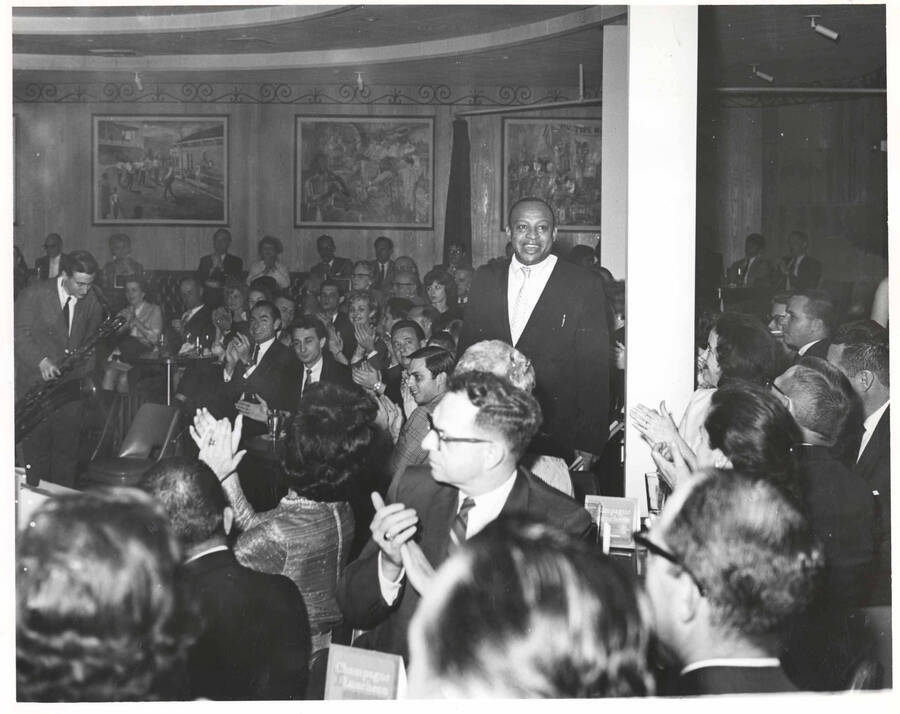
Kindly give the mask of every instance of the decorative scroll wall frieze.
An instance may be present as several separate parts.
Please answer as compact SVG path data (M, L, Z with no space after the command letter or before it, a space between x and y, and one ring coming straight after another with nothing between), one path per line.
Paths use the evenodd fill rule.
M86 83L21 83L14 83L13 99L15 103L160 103L330 105L396 105L477 106L489 107L526 106L577 99L575 90L539 89L527 86L504 86L487 90L476 88L453 88L443 84L393 87L359 87L354 84L314 87L284 83L217 83L195 82L148 84L142 91L132 82ZM597 98L600 90L585 88L585 99Z

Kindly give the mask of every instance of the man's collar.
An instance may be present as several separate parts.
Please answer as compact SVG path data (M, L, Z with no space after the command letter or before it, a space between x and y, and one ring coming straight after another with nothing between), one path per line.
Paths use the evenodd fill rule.
M550 253L545 259L536 264L528 266L520 262L514 254L510 262L510 270L518 270L524 268L529 268L535 271L549 270L553 268L557 261L557 257Z
M324 353L321 353L319 357L315 362L310 365L303 365L304 370L314 371L319 365L323 365L324 361Z
M735 657L733 658L714 658L696 661L684 667L680 672L680 676L699 669L713 667L738 667L749 668L780 667L782 662L776 657Z
M865 432L875 428L879 422L882 416L889 406L889 399L886 401L864 420L863 425Z
M503 503L505 503L515 483L518 473L518 469L515 469L507 479L491 490L476 496L466 493L463 489L459 489L459 503L466 497L470 497L479 505L487 501L493 501L499 499L502 495Z
M801 356L805 355L811 347L825 338L818 338L804 345L798 350L798 354Z
M185 565L212 553L229 550L228 546L224 544L220 544L203 550L191 556L184 561Z

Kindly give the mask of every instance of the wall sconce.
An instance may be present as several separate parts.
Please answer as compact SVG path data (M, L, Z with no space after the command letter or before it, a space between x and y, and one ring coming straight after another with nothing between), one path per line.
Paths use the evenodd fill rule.
M751 65L752 69L752 74L756 77L771 84L774 80L773 76L759 70L758 65L754 64L755 65Z
M356 82L357 88L359 92L363 92L365 85L362 76L361 72L356 72Z
M135 72L134 77L134 82L136 86L138 91L143 91L142 81L138 72Z
M804 16L810 19L810 25L813 30L819 34L835 42L839 40L839 33L816 22L816 19L820 18L820 15L809 15Z

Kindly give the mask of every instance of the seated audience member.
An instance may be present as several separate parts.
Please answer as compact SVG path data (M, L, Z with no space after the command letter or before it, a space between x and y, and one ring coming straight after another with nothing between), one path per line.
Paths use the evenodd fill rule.
M129 361L155 348L163 328L163 319L161 307L145 300L145 284L143 279L133 276L125 280L125 293L127 304L118 314L126 318L126 322L121 329L115 341L115 346L106 365L102 386L103 390L115 390L123 393L128 391L128 373L132 367Z
M765 241L762 235L757 233L752 233L745 238L745 257L735 262L727 270L728 284L741 287L750 287L767 288L771 286L773 278L773 269L769 260L761 255L765 247Z
M218 274L223 281L229 278L240 279L243 272L243 260L237 256L227 253L231 243L231 235L228 229L220 228L213 234L213 253L201 257L197 271L197 278L204 283L213 275Z
M436 406L445 393L447 381L454 370L455 360L452 354L440 348L426 346L411 354L408 375L409 389L417 405L404 424L400 432L389 463L389 470L394 478L398 477L410 466L425 464L428 455L421 443L431 428L430 420Z
M797 358L804 355L826 359L832 331L835 325L836 317L835 307L830 296L823 291L811 289L804 292L795 293L789 298L786 317L783 322L783 339L786 346L797 352Z
M372 264L367 261L357 261L353 266L353 271L350 278L350 287L351 291L367 291L371 293L380 307L384 304L385 296L381 290L375 287L374 270Z
M882 605L891 603L890 553L891 531L890 405L889 347L887 331L875 322L865 320L842 325L836 333L828 353L828 361L840 369L848 378L862 405L863 430L853 471L866 483L875 496L878 525L877 541L879 548L879 578L873 598L874 604Z
M330 235L324 234L319 236L316 242L317 252L321 261L310 269L310 274L322 280L349 280L353 271L353 263L348 259L336 256L334 240Z
M195 438L200 448L200 458L210 465L222 483L241 532L234 549L240 563L255 570L286 575L296 584L306 601L311 627L314 652L329 645L332 628L342 620L335 596L336 583L348 561L354 536L354 516L349 501L355 497L360 482L365 483L376 436L373 424L376 408L361 391L325 383L311 386L300 402L297 414L289 424L284 463L284 478L289 491L273 510L256 513L245 498L238 479L232 477L242 455L232 446L241 429L241 421L235 422L234 435L227 420L216 422L202 411L195 422Z
M786 366L794 362L795 356L795 350L787 346L784 341L784 322L787 317L787 306L792 293L787 292L779 292L772 297L769 316L768 329L775 339L778 346L781 352L782 363Z
M596 266L597 260L594 249L586 245L574 245L569 251L565 259L571 263L590 270Z
M229 278L224 285L224 305L230 313L232 326L235 327L241 323L248 324L248 288L243 282L233 278Z
M680 671L673 694L689 695L796 691L797 687L786 674L779 659L782 644L793 621L804 613L817 592L824 558L809 525L801 511L775 487L764 481L735 472L706 471L670 496L659 519L647 533L636 536L639 545L648 548L645 586L655 617L655 629L662 656Z
M378 304L371 292L353 290L348 295L346 301L348 308L347 316L354 330L354 339L356 346L348 362L353 366L365 359L376 369L387 369L390 360L388 348L378 336L379 310ZM335 352L334 356L337 362L342 362L346 359L342 352Z
M173 531L182 546L184 560L181 577L187 596L196 607L202 623L198 637L188 653L189 683L192 697L219 700L300 699L305 693L310 651L310 626L303 598L294 583L284 576L260 573L239 564L227 542L233 523L233 512L215 475L204 462L178 457L159 461L142 478L141 486L165 508Z
M319 310L316 316L322 321L329 333L329 349L335 357L341 353L345 359L345 363L349 363L357 347L354 328L347 315L339 310L341 300L339 284L335 281L328 279L321 284L318 296Z
M583 543L546 524L522 518L498 518L456 552L442 565L409 626L411 698L590 698L653 695L654 683L647 665L648 627L644 620L646 608L632 578L608 558Z
M801 291L817 288L821 277L822 267L820 261L808 255L807 256L808 238L802 231L792 231L789 236L789 255L784 257L779 264L779 271L784 277L785 282L784 286L786 290Z
M388 369L383 375L383 385L381 389L374 385L374 392L384 394L402 409L404 416L408 418L417 405L409 388L409 370L411 354L425 346L425 336L418 324L411 320L400 320L392 326L391 337L393 352L398 361L397 365Z
M453 374L459 375L469 372L487 372L506 379L515 387L532 394L536 385L536 377L533 365L519 350L500 340L486 340L471 345L460 357ZM525 468L549 485L567 495L574 496L574 491L568 467L564 459L534 452L529 448L520 460L520 467Z
M392 296L396 298L401 298L409 300L415 305L425 305L430 304L428 300L420 295L421 290L417 273L411 271L395 268L394 280L392 286Z
M276 335L281 326L280 315L277 308L271 302L261 301L251 309L249 326L250 338L240 333L229 344L225 353L222 394L225 400L213 402L223 415L233 418L237 412L249 418L243 433L250 436L266 433L267 410L274 409L289 411L295 407L300 390L300 369L293 351L278 341Z
M396 356L393 353L393 348L391 342L391 331L395 323L402 319L407 319L411 309L415 306L411 301L401 298L390 298L385 303L382 310L382 316L379 326L378 332L379 336L389 349L391 359L389 366L397 364Z
M707 416L715 389L736 380L743 380L759 385L766 385L778 374L782 366L778 358L779 351L774 339L761 322L750 316L732 312L720 314L709 332L708 340L698 359L701 386L693 393L677 429L677 434L696 453L700 448L701 429ZM658 412L639 404L631 410L630 415L636 428L650 445L671 441L676 437L674 423L663 402Z
M430 306L415 306L410 309L408 313L408 317L419 325L425 334L426 340L430 339L432 333L441 330L433 330L435 324L441 321L441 314L435 307Z
M295 301L288 294L283 294L276 297L273 302L279 311L282 326L278 333L278 338L280 342L286 346L291 346L291 341L290 326L294 320L296 305Z
M254 279L248 286L250 292L256 291L261 292L265 300L272 302L279 293L280 289L276 280L271 275L264 275ZM252 305L255 300L251 302L250 308ZM249 299L249 291L248 296Z
M520 514L541 518L574 536L586 536L591 527L589 514L582 506L517 467L518 461L540 424L540 408L534 397L493 374L475 372L452 377L432 416L432 427L422 444L429 453L427 466L411 467L390 485L385 503L372 494L377 509L370 527L372 537L357 560L349 565L339 584L338 599L346 620L352 627L372 630L356 640L357 645L406 656L407 626L420 600L420 593L429 588L432 570L444 562L450 550L473 536L500 515Z
M35 271L38 280L44 280L57 278L60 273L65 272L68 264L68 255L62 253L62 240L58 233L49 233L45 239L43 247L46 255L38 258L35 262Z
M350 371L346 366L336 362L326 348L327 342L327 331L319 319L313 316L304 315L296 319L290 327L293 350L302 367L300 396L302 397L308 387L320 382L336 384L347 387L352 385Z
M468 301L468 297L474 275L474 269L470 266L459 266L456 270L453 276L457 287L457 299L458 305L465 305Z
M394 275L395 263L391 258L394 248L393 241L389 238L385 236L378 236L374 242L374 247L376 258L372 265L374 272L374 287L383 293L388 293L391 289Z
M888 278L886 275L877 286L873 299L870 318L875 322L886 328L888 327L889 315L889 297Z
M438 331L444 329L449 321L456 319L462 319L463 314L457 303L456 282L448 272L439 269L435 269L426 274L423 282L431 307L438 311L440 316L433 326L433 330Z
M458 243L451 243L446 246L446 262L434 267L446 272L450 275L454 277L457 270L464 267L471 267L471 260L465 247Z
M258 302L263 301L272 302L272 293L268 286L259 286L258 281L255 286L249 288L247 292L247 307L248 321L249 319L249 312Z
M276 237L267 235L258 242L258 250L259 260L251 265L246 280L247 285L251 284L256 278L267 275L275 279L278 286L283 289L290 288L290 277L287 269L280 260L283 249L281 241Z
M203 303L201 286L194 276L183 278L180 283L180 294L184 311L180 318L171 320L170 327L173 334L168 343L173 346L178 346L177 352L182 353L195 349L198 341L202 347L211 347L215 337L215 327L212 321L212 310Z
M456 347L456 340L450 332L446 331L441 331L432 335L427 341L426 346L433 346L438 347L454 355L455 357Z
M102 272L103 287L107 289L125 288L124 279L131 276L141 278L143 274L143 266L131 257L131 238L126 233L117 233L110 236L109 243L112 260L106 263Z
M137 701L185 698L185 654L190 642L183 597L176 583L180 552L163 511L149 496L131 488L61 495L46 501L30 518L30 526L18 534L16 580L16 692L18 701L63 702Z

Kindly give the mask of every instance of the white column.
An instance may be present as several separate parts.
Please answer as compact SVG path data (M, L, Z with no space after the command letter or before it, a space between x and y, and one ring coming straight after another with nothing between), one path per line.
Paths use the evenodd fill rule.
M628 171L628 29L627 25L608 25L603 28L602 121L601 201L601 264L612 272L616 279L624 279L626 272L627 240L627 208L628 186L625 177Z
M697 7L657 6L630 6L629 11L628 134L628 169L627 336L626 411L636 404L657 405L662 398L679 417L693 389L694 353L693 344L696 168ZM626 418L626 495L637 497L646 516L644 473L655 469L647 447Z

